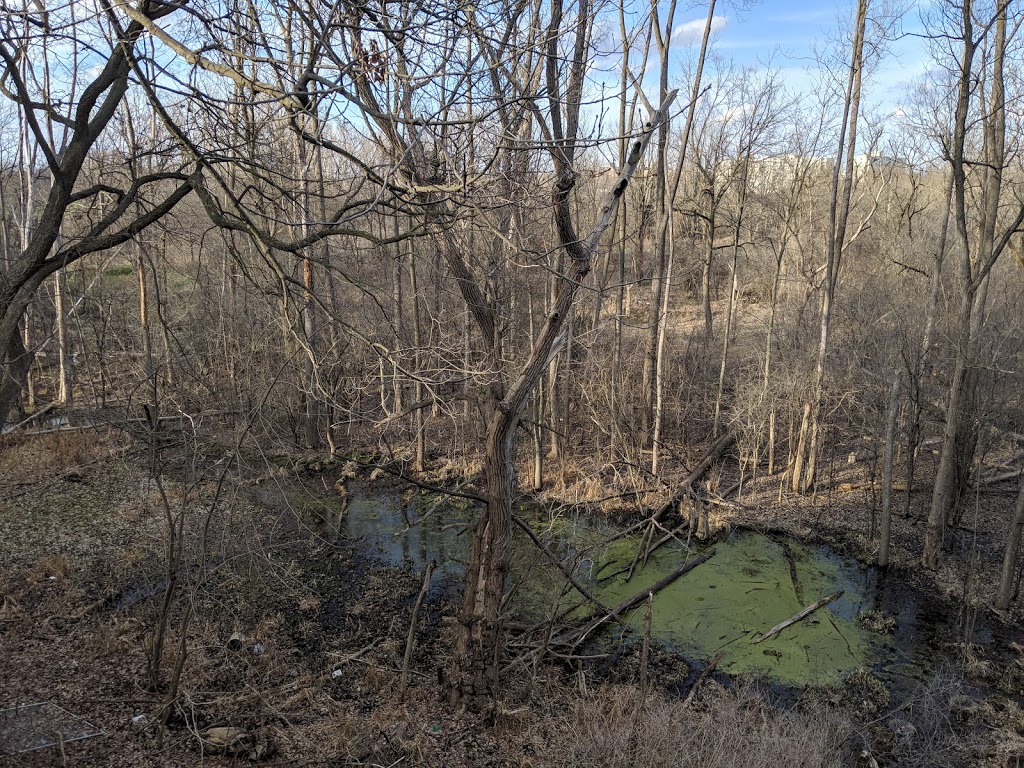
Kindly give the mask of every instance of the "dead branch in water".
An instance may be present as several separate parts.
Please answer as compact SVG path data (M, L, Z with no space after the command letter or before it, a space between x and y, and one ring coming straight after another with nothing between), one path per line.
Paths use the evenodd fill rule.
M775 626L767 633L761 637L753 640L752 644L758 644L772 637L788 627L800 621L813 613L820 608L834 601L844 594L844 590L840 590L832 594L805 608L789 619Z
M645 588L621 603L606 614L590 621L585 627L578 628L552 640L552 644L568 644L576 647L586 639L591 633L609 620L619 621L621 614L648 598L648 594L655 594L712 557L715 553L715 549L711 548L689 560L677 569L652 586Z

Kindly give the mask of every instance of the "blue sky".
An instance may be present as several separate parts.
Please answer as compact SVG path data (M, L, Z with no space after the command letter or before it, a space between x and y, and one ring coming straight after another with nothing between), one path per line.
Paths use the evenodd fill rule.
M856 0L823 4L814 0L765 0L738 9L734 3L716 3L715 33L712 39L712 52L741 66L762 66L768 64L783 72L788 86L797 91L811 88L817 66L815 55L851 25L856 7ZM918 7L923 0L914 1L895 29L904 36L888 44L888 51L865 86L865 98L884 112L892 112L900 106L907 90L925 70L927 62L922 41L909 33L920 32L922 27ZM674 44L682 48L698 49L707 13L707 4L677 10Z

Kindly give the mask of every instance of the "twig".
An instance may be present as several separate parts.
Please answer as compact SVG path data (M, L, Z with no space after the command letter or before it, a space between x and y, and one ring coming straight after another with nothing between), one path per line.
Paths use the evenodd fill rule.
M416 625L419 611L427 594L435 564L433 559L427 564L421 589L412 612L404 657L399 689L399 700L403 702L408 682L409 668L414 646Z
M86 704L153 704L160 703L158 699L150 698L88 698L84 699L75 699L75 703Z
M840 590L805 608L791 618L775 626L767 633L759 638L753 640L752 644L758 644L772 637L788 627L796 623L810 615L820 608L834 601L844 594L844 590Z
M374 648L377 642L375 639L372 643L353 653L346 654L342 654L335 652L329 652L328 655L339 655L344 657L338 662L340 664L358 660L366 653Z
M724 648L719 650L711 660L706 668L700 674L688 693L682 704L683 709L688 708L692 702L700 686L707 676L711 674L724 656L726 652Z
M609 612L608 608L600 601L581 583L573 576L571 570L540 540L527 523L517 516L513 516L513 521L524 531L533 542L563 574L566 578L580 594L602 611ZM614 619L625 628L625 623L615 615Z

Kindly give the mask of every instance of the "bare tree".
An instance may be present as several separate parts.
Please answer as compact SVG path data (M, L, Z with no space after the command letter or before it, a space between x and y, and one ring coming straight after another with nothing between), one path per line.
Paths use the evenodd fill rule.
M656 170L659 180L657 188L658 209L656 258L652 283L648 333L643 373L644 411L643 427L646 434L648 428L661 433L660 424L654 424L661 418L654 410L658 398L658 383L659 349L664 352L665 346L662 328L665 321L666 301L665 275L668 269L669 243L671 218L685 163L686 153L694 123L695 110L691 108L687 113L681 135L676 169L672 182L668 181L668 134L666 126L660 135ZM691 105L695 105L702 90L703 72L714 24L715 0L709 6L691 88ZM675 6L673 1L666 26L663 30L655 13L652 22L656 25L661 65L661 86L663 93L668 86L669 51L673 29L672 22Z
M4 420L23 386L32 360L32 353L24 347L18 326L34 296L48 277L82 257L123 243L170 212L191 190L190 174L183 169L142 176L131 183L119 184L114 178L83 186L80 182L86 161L127 94L133 52L144 32L141 22L124 23L119 11L108 9L104 15L84 20L71 14L71 3L49 5L37 4L21 11L9 11L0 25L0 59L3 63L3 95L23 107L28 134L38 148L51 182L35 226L12 261L8 262L0 276L0 421ZM68 102L39 88L44 78L25 75L21 62L39 62L42 38L59 39L75 48L88 47L92 56L104 56L95 76ZM76 232L66 232L60 248L55 249L69 205L79 201L97 201L104 196L110 203L100 203L102 215ZM169 15L175 7L144 0L131 10L149 21ZM44 126L47 119L60 126L59 135L51 136ZM141 214L135 207L140 201L144 204Z
M958 247L957 288L959 294L954 323L954 358L946 405L943 441L926 531L923 564L930 569L937 566L945 527L951 519L967 486L976 443L976 347L985 322L989 275L1024 220L1024 206L1008 187L1003 174L1009 160L1006 115L1005 67L1012 39L1009 31L1016 32L1018 17L1010 24L1009 3L1000 3L991 8L966 1L943 5L944 18L960 47L953 118L946 158L952 174L953 201L952 210ZM974 194L977 202L968 200Z
M849 72L846 85L835 162L833 169L822 293L819 344L810 398L804 405L791 479L793 492L808 491L813 483L822 434L821 413L833 310L843 249L846 244L846 234L854 176L854 155L857 144L857 130L860 112L862 76L865 58L865 45L869 0L858 0L856 18L854 24Z

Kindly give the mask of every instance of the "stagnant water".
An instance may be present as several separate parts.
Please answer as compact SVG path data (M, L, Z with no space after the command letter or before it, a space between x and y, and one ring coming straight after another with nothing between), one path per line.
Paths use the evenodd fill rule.
M719 670L735 675L760 674L785 686L832 685L857 668L873 669L887 677L919 678L928 669L934 649L928 642L948 618L932 614L904 589L879 583L874 571L825 547L808 545L793 539L742 530L714 544L715 555L655 595L652 613L652 636L693 662L704 663L724 648ZM434 590L449 589L460 582L471 543L466 532L471 513L457 505L426 496L406 497L357 487L351 495L347 509L329 502L315 508L322 534L360 541L366 555L391 565L405 565L419 571L435 561ZM606 605L614 606L661 580L707 545L674 541L659 548L627 581L626 573L641 542L636 536L605 543L615 531L609 524L586 517L551 517L535 514L526 516L535 532L566 561L574 564L574 575ZM526 618L542 619L581 602L575 590L565 590L565 580L521 532L517 531L510 584L518 611ZM753 641L809 605L840 590L843 596L761 644ZM895 634L879 635L857 624L858 614L879 608L897 619ZM624 615L639 637L643 627L643 606ZM623 631L617 627L604 633L604 642L617 641Z

